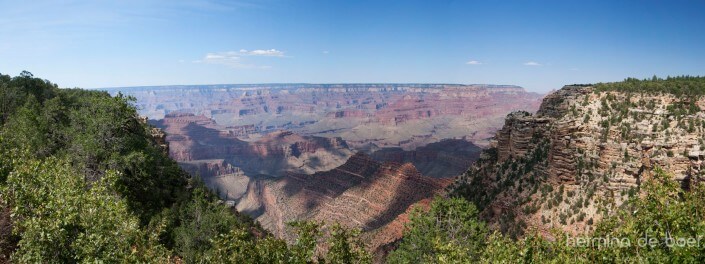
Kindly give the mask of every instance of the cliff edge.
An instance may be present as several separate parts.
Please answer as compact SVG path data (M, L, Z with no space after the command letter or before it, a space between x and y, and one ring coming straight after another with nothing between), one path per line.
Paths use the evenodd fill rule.
M652 83L646 81L633 87L628 83L567 86L545 97L537 113L515 112L508 115L502 129L497 132L491 147L482 153L479 160L449 188L451 195L464 197L476 203L493 228L514 236L521 236L527 228L536 228L546 236L553 227L575 234L593 230L596 222L618 209L629 196L638 194L641 183L657 165L673 175L685 190L692 182L703 180L703 171L705 127L705 101L700 88L677 83L671 84L666 81L666 86L680 87L676 91L665 89L648 89ZM642 90L639 85L646 85Z

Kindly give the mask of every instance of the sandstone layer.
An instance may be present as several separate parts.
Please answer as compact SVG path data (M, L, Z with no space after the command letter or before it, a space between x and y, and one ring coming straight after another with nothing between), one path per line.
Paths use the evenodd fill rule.
M297 220L309 220L325 223L337 222L352 228L361 228L368 247L373 250L395 241L401 237L405 220L398 217L417 202L430 199L435 195L441 195L444 189L451 181L450 179L438 179L422 176L411 163L402 164L390 162L382 163L376 162L367 155L359 153L353 156L343 165L330 171L320 172L311 175L299 174L289 174L280 178L259 179L251 182L247 194L237 205L238 210L252 215L264 227L280 237L293 238L286 223Z
M458 176L465 172L480 155L482 149L472 143L462 139L448 139L433 143L407 151L400 148L386 148L375 151L371 154L372 158L378 161L385 162L410 163L414 165L423 175L438 178L445 178Z
M631 195L635 195L641 182L649 176L654 167L662 167L687 189L691 182L703 179L705 124L705 99L684 98L662 93L631 93L612 91L600 91L588 86L568 86L547 96L535 116L523 111L507 115L504 127L498 131L491 148L482 153L479 160L451 188L453 193L473 200L483 208L483 215L497 229L518 236L528 227L537 227L548 235L551 228L559 228L576 233L593 230L595 221L616 210Z

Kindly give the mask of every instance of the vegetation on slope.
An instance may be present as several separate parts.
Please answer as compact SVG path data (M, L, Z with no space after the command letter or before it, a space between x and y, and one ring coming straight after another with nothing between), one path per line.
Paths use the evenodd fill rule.
M652 178L643 183L640 196L631 197L620 212L601 221L594 232L585 236L575 236L554 229L553 239L548 239L533 230L521 239L512 239L497 231L491 233L477 217L477 210L473 204L462 198L438 199L431 205L430 213L414 212L399 248L390 254L388 263L596 263L704 263L705 254L705 185L699 184L689 191L684 191L672 177L657 167Z
M312 223L296 223L291 225L300 235L295 243L289 244L268 235L249 219L226 207L196 179L190 178L169 158L151 137L149 127L139 120L129 98L122 96L112 97L103 92L72 89L58 89L56 85L24 72L16 77L0 75L0 226L0 262L146 262L263 263L365 263L371 260L356 237L356 232L333 225L324 236L319 225ZM405 237L387 259L391 263L456 263L613 262L654 262L701 263L705 261L705 185L694 182L686 192L664 171L656 169L651 177L642 182L638 195L630 196L619 212L605 217L587 237L574 237L556 230L551 241L533 229L518 239L498 231L492 232L479 218L478 206L484 207L497 194L473 192L483 186L481 182L460 190L460 198L438 198L427 211L416 210L411 214ZM703 82L701 77L679 77L596 85L597 90L646 91L701 95ZM503 177L511 180L521 170L526 173L545 161L545 148L540 148L525 157L520 168L510 163L500 165ZM544 186L533 182L515 187L507 180L502 186L523 189L519 192L537 192ZM660 83L689 88L685 89L658 88ZM486 152L483 159L496 161L496 153ZM326 247L325 253L318 252L318 247ZM610 107L619 113L620 105ZM511 233L512 228L499 230Z
M616 91L623 92L646 93L669 93L678 96L698 96L705 95L705 77L697 76L689 76L681 76L662 78L655 76L649 79L640 80L635 78L628 78L621 82L599 83L594 85L597 91Z
M317 243L326 239L316 223L300 223L294 226L300 235L298 241L291 245L270 236L250 220L222 204L198 179L188 177L152 138L149 127L139 119L130 98L119 95L113 98L104 92L75 89L60 89L49 81L34 78L28 71L15 77L0 74L0 195L0 263L9 261L22 263L33 262L68 263L75 262L170 262L241 263L245 260L250 263L305 263L310 262L363 263L371 261L352 231L334 225L327 237L330 245L326 255L315 256Z

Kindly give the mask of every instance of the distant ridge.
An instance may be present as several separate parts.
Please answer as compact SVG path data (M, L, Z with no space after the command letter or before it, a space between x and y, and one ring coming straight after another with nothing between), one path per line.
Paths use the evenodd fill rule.
M411 88L422 89L439 89L457 87L468 88L466 87L489 88L518 88L523 89L523 87L514 85L478 84L461 84L439 83L261 83L257 84L222 84L200 85L174 85L152 86L136 86L114 87L96 88L96 90L101 90L111 92L123 91L127 89L131 91L164 90L179 90L202 89L289 89L312 88L320 89L321 88L382 88L394 90L395 89Z

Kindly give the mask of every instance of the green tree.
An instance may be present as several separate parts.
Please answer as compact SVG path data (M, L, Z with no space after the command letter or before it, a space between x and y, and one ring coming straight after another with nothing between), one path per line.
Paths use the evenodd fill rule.
M371 256L365 251L363 243L358 238L360 234L360 230L356 229L348 229L343 227L338 223L334 223L330 229L330 236L327 241L328 249L326 256L326 263L354 264L371 263Z
M190 198L183 205L176 208L170 215L174 229L171 233L175 251L182 259L188 263L193 263L201 259L204 252L211 248L212 239L221 234L226 234L234 228L244 228L229 209L221 204L219 204L212 194L200 184L192 193Z
M156 232L145 232L140 229L138 219L128 211L125 201L113 191L115 182L119 175L109 171L103 179L89 186L82 176L74 171L65 159L49 158L45 161L26 159L15 160L14 169L7 179L7 183L2 192L15 206L11 210L16 223L14 232L21 237L17 249L12 256L13 261L22 262L107 262L133 261L164 262L168 257L168 252L157 243Z
M705 244L699 243L689 246L679 246L673 243L680 239L690 239L705 241L705 211L705 189L701 183L694 184L690 191L684 191L672 177L660 168L655 168L651 178L645 181L641 188L642 195L631 198L625 205L625 209L614 216L602 221L595 231L594 236L626 237L631 241L639 241L639 239L653 239L658 242L653 246L644 246L634 242L630 247L616 248L593 252L604 258L612 258L616 260L643 262L641 261L668 263L702 263L705 259Z
M472 262L479 259L485 247L488 231L484 223L478 219L478 211L474 205L461 198L450 198L446 199L436 198L427 212L420 208L415 208L410 216L410 222L406 225L404 236L397 250L388 256L389 263L447 263Z

